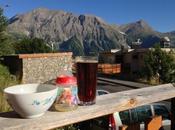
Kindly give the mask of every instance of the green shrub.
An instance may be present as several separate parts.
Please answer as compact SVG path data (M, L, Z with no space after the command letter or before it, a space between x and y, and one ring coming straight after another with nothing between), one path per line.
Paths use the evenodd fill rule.
M6 88L8 86L10 86L18 83L15 78L12 78L11 74L9 72L8 68L0 64L0 112L5 112L10 110L11 109L7 102L6 101L3 91L5 87Z
M47 43L42 39L36 38L25 38L21 40L14 44L14 46L16 54L24 54L39 53L47 53L52 52L51 46L50 48Z

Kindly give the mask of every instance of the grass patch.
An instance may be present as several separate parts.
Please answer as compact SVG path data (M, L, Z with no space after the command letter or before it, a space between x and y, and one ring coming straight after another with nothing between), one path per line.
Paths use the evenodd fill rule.
M16 80L15 76L12 76L9 72L8 68L0 64L0 112L6 112L11 110L11 108L8 104L5 98L5 96L3 92L4 89L9 86L14 85L20 83Z

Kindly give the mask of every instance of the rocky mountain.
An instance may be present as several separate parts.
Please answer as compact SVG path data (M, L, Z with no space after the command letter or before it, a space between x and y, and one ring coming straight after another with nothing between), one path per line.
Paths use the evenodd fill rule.
M132 42L138 39L142 40L142 47L150 47L156 43L160 42L161 38L167 36L171 39L172 46L175 46L175 31L170 32L166 33L161 33L156 31L151 27L150 27L148 23L143 20L141 20L131 23L119 26L120 25L112 25L108 24L98 17L90 15L78 15L71 13L62 11L50 10L42 8L38 8L30 12L20 15L16 15L9 20L8 31L16 37L20 38L24 36L41 38L48 42L52 46L61 51L73 51L74 55L87 55L96 54L101 51L107 51L111 49L114 49L123 47L127 48Z
M13 34L18 34L25 35L29 37L36 37L41 38L52 44L62 51L73 51L75 55L89 55L92 53L97 53L100 51L108 50L116 48L121 48L121 46L127 47L125 40L123 35L118 28L114 28L113 26L106 23L100 18L95 16L87 15L76 15L68 12L51 10L46 9L42 8L39 8L27 13L21 15L17 15L13 17L9 20L8 31Z
M150 47L154 45L155 43L159 43L161 39L161 38L169 36L168 37L170 38L171 42L171 46L175 46L175 31L170 32L166 33L163 33L155 31L148 23L143 20L141 20L131 23L119 26L119 28L118 29L126 33L127 41L127 42L130 46L132 42L138 40L136 39L141 39L142 43L142 47Z
M143 42L142 45L144 47L149 47L158 42L159 42L162 34L158 32L157 32L151 27L150 27L148 23L147 24L144 20L140 20L136 22L123 25L120 26L119 29L127 34L128 45L129 44L130 44L134 41L135 41L139 38Z
M126 33L129 34L137 34L142 32L151 34L155 34L155 31L143 20L139 20L139 21L132 23L127 24L119 26L119 30L120 29Z

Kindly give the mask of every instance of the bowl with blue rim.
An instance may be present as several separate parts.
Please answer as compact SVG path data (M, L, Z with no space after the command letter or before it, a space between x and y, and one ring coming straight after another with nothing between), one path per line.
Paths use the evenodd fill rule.
M45 84L20 84L22 85L17 85L9 87L4 89L5 96L8 102L15 112L16 111L21 117L26 118L33 118L42 116L47 110L51 107L55 100L57 95L57 88L55 85Z

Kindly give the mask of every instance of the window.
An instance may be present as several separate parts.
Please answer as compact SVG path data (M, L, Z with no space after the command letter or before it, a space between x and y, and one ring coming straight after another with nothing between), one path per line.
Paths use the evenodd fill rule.
M137 114L136 109L131 109L131 122L129 123L137 123L138 122L138 118Z
M133 57L133 59L138 59L139 58L138 54L134 54Z
M148 118L152 117L152 114L150 105L145 105L147 106L143 106L136 108L136 110L138 118L138 122L143 122L147 120Z
M141 106L134 109L131 109L131 123L140 123L145 122L148 118L152 117L151 106L149 105L145 105L147 106Z
M169 113L169 112L165 106L161 105L153 105L155 113L155 115L162 115L163 120L167 119L171 119L170 118L169 116L170 116Z
M130 124L130 117L129 110L124 111L120 112L119 113L120 117L123 125L124 123L125 125Z

